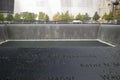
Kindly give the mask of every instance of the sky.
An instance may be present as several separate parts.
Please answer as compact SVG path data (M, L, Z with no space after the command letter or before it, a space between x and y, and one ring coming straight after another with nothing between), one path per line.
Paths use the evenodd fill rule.
M37 14L41 11L45 12L46 13L50 12L48 13L52 14L56 12L59 11L60 11L60 4L59 0L54 0L54 2L51 2L51 0L43 0L45 1L41 0L15 0L15 13L18 12L18 13L21 12L27 11L37 13Z
M29 12L33 12L37 14L41 11L44 12L50 16L51 19L53 15L58 12L66 11L68 9L62 6L61 7L61 3L60 0L53 0L55 1L51 0L15 0L15 5L14 10L15 8L14 12L15 11L14 13L18 13L27 11ZM86 13L87 12L91 17L93 14L97 9L97 5L96 1L98 0L72 0L70 1L73 2L74 7L70 8L69 11L70 9L71 14L75 14L75 16L78 12L78 11L82 13ZM80 6L82 7L77 8L74 6L78 6L76 5ZM85 1L88 2L91 4L86 4ZM79 1L80 4L79 5L77 1ZM89 7L84 7L87 5ZM76 3L74 2L76 1ZM89 2L93 2L91 3Z

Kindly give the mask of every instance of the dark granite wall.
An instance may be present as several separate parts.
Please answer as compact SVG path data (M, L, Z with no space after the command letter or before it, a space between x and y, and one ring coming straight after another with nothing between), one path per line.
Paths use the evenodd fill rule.
M0 80L120 80L120 48L104 47L84 47L80 48L75 47L71 48L0 48Z
M7 24L8 38L9 39L13 39L11 40L18 39L96 39L97 37L99 26L99 24L90 24L92 25L86 24L9 24L8 26Z
M120 25L101 25L99 29L99 31L98 38L109 43L111 43L115 45L120 46Z
M4 41L5 39L5 29L4 25L0 25L0 42Z

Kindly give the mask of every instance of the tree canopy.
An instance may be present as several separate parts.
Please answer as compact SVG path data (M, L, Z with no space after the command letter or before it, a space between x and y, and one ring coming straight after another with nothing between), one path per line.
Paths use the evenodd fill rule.
M45 17L45 21L49 21L49 17L46 13Z
M21 19L20 14L16 13L14 17L14 20L20 20Z
M77 14L75 19L77 20L86 21L90 20L90 18L88 14L86 13L85 15L81 15L79 12L78 16Z
M53 20L56 21L61 21L59 20L64 21L70 21L74 19L74 16L73 15L69 13L69 11L64 12L66 13L61 13L61 15L58 11L53 17Z
M39 12L38 19L38 20L43 21L49 21L49 16L43 12Z
M102 17L102 19L107 20L108 20L108 16L106 12Z
M93 17L93 20L97 21L100 17L96 11Z
M61 16L59 12L57 12L53 17L53 21L60 21L61 20Z
M113 13L111 12L108 14L105 13L102 18L102 19L107 20L109 21L114 19L114 18L118 16L113 16Z
M69 21L74 19L74 16L73 15L68 12L70 11L66 11L66 12L61 14L61 20L64 21Z
M87 21L91 19L88 14L87 12L83 17L83 21Z
M4 21L4 16L1 12L0 15L0 21Z
M35 20L37 16L36 14L29 12L23 12L22 14L23 20Z
M14 19L14 18L12 14L8 14L6 18L7 21L13 21Z
M116 12L115 17L116 20L120 20L120 10L119 8Z
M114 18L113 13L111 11L108 15L108 20L113 20Z

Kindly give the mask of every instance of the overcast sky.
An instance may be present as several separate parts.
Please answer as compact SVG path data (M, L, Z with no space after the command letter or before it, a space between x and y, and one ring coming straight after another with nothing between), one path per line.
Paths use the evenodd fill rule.
M41 11L46 13L50 16L52 16L57 12L61 12L63 8L60 7L62 7L60 1L61 0L15 0L15 13L18 13L26 11L37 13L37 14ZM81 7L79 10L82 10L79 12L85 13L85 11L89 13L91 15L92 15L94 14L90 12L93 12L97 10L96 6L97 8L97 3L96 2L97 0L70 0L73 1L78 1L82 4L79 5L87 5L85 3L81 3L86 1L90 2L91 1L92 2L93 1L93 3L88 5L90 6L88 7L84 8L86 7ZM77 11L77 9L73 8L75 9L72 9L74 14L75 11ZM75 3L74 5L76 5Z
M51 0L15 0L15 12L18 12L29 11L33 12L33 10L36 14L37 13L40 11L44 11L45 12L49 10L49 11L52 10L50 11L55 11L55 12L60 10L60 4L59 0L54 0L54 2L51 2ZM46 9L47 9L47 10L46 11Z

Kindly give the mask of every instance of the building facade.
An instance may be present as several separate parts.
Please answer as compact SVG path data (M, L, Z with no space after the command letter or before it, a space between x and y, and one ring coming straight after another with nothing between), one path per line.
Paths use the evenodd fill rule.
M5 16L10 13L14 13L14 0L0 0L0 13L3 13L4 15Z
M99 0L100 2L99 3L98 12L101 18L105 13L109 14L110 11L112 11L111 1L109 0Z
M68 12L74 15L77 15L79 13L83 14L87 13L92 17L97 10L97 0L60 0L61 2L61 12L63 12L70 11Z

